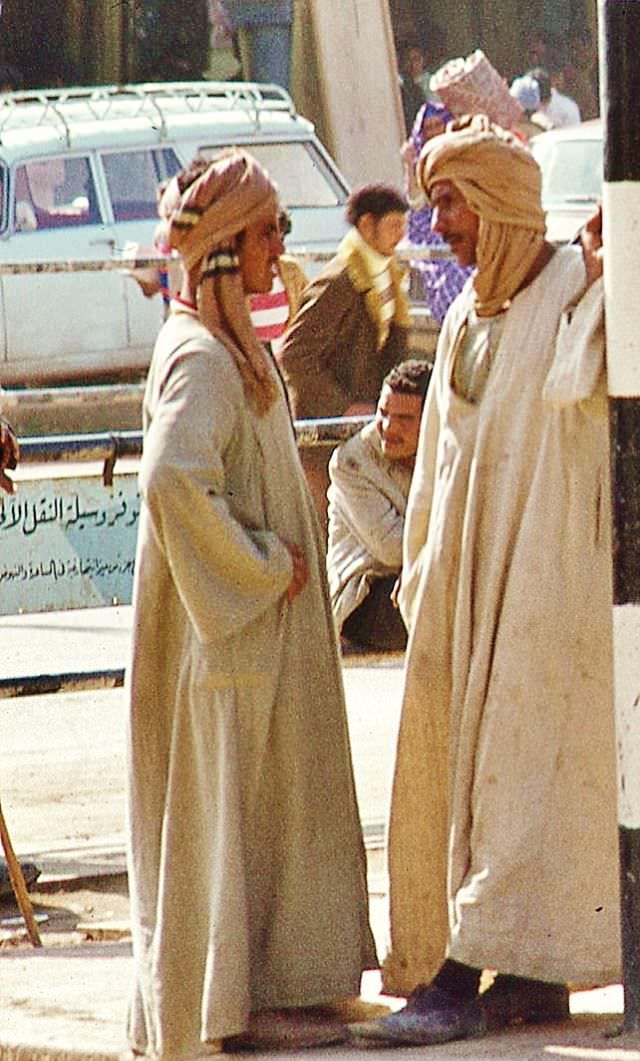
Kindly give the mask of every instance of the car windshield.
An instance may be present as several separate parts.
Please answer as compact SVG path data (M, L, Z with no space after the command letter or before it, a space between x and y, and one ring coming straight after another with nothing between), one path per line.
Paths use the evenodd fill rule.
M542 191L542 199L545 210L563 203L584 203L595 202L601 198L603 174L603 154L602 141L598 139L570 139L562 140L544 136L532 143L532 150L541 168L543 176Z
M313 207L335 207L346 202L347 192L311 142L289 142L255 143L246 144L246 149L262 164L278 187L282 202L292 208ZM198 153L205 158L212 158L221 148L201 147Z

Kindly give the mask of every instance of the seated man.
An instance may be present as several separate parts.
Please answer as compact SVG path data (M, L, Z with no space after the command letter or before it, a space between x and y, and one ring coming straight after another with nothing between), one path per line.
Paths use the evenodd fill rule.
M404 650L407 637L401 615L390 598L401 568L404 517L417 447L421 415L432 367L428 361L408 360L393 368L384 379L374 421L334 451L330 462L328 570L332 607L336 623L344 638L363 647L388 650Z

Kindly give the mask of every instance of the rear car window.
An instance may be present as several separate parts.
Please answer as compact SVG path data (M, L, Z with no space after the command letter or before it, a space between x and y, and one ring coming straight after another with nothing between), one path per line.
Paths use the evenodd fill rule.
M547 207L553 204L568 203L595 202L601 197L603 174L603 154L602 141L593 139L585 140L570 139L564 140L557 139L552 143L533 145L532 150L541 167L543 177L542 194L543 204Z
M170 148L160 149L142 150L106 153L102 155L102 160L114 216L116 222L157 218L158 187L178 172L182 167L174 151Z
M252 143L243 145L264 167L278 187L281 199L290 208L339 206L346 201L346 192L312 142L274 142L270 143ZM219 153L220 147L200 147L198 154L207 160Z
M54 158L34 160L16 168L13 224L16 230L25 232L39 230L99 223L100 219L94 183L88 157L63 158L59 156Z

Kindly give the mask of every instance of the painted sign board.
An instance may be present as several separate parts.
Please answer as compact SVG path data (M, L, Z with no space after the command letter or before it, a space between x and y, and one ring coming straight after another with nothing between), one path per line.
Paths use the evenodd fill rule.
M135 552L140 503L135 473L115 474L112 487L103 485L101 474L68 475L52 478L21 481L16 495L0 495L0 615L102 606L131 603Z

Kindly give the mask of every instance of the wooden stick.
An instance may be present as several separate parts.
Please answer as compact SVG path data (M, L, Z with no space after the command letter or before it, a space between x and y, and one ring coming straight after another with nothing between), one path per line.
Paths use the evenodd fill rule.
M20 864L15 855L5 820L0 805L0 836L7 863L11 885L20 911L25 922L30 941L34 947L42 947L42 943L34 916L32 906Z

